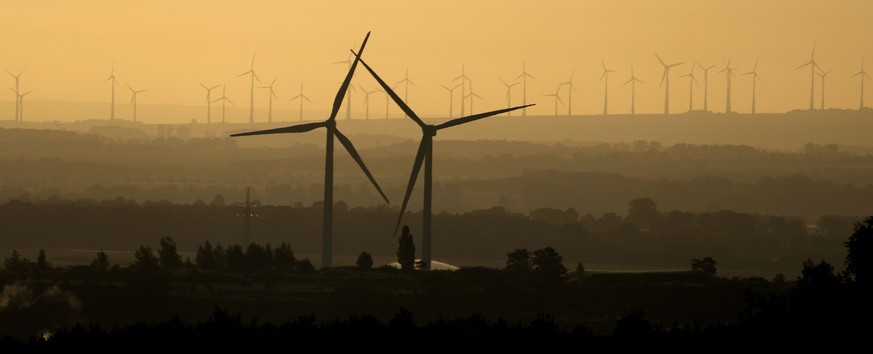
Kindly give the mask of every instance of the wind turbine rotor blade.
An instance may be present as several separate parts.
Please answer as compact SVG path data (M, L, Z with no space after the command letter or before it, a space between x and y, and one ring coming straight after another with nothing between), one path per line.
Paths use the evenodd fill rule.
M436 126L436 129L439 130L450 127L470 122L492 116L508 112L527 107L533 106L536 104L529 104L527 105L519 106L497 110L468 116L455 119L449 121Z
M229 99L225 97L223 99L232 104L233 105L235 105L235 103Z
M135 92L129 84L126 84L126 85L129 89L131 92Z
M222 85L216 85L207 89L210 90L211 90L216 88Z
M203 88L208 90L210 89L206 87L208 86L205 86L202 82L198 82L202 88L203 86Z
M330 120L334 120L342 104L342 102L345 97L354 73L354 71L359 61L361 60L360 55L362 55L370 35L369 31L365 37L358 52L359 53L352 63L342 84L335 97L331 113L328 119Z
M360 62L366 69L377 81L388 94L397 105L403 110L405 114L415 121L420 127L425 127L426 125L411 109L405 102L403 102L391 87L387 85L364 60L360 59L360 55L356 53L356 56Z
M509 87L511 85L507 84L504 80L501 79L503 78L499 78L499 79L505 86Z
M303 99L307 100L306 101L311 103L311 101L308 97L304 96L303 95Z
M238 75L236 76L239 77L244 76L252 72L251 70L246 72L245 72Z
M401 206L400 211L393 235L396 237L396 235L402 221L407 205L412 193L425 156L426 150L425 144L426 144L424 137L419 146L419 148L415 158L404 198Z
M232 137L244 136L261 135L275 134L294 133L298 133L307 132L319 128L323 127L327 124L324 122L319 122L315 123L309 123L287 127L248 132L244 133L240 133L229 135Z
M623 86L629 84L627 83L632 83L630 82L634 81L634 78L632 78L628 80L623 84Z
M361 157L358 153L349 139L337 129L334 129L334 135L341 143L345 147L347 151L356 162L385 201L386 203L390 204L388 199L379 185L366 166Z
M663 66L667 66L664 62L656 52L654 52L654 54L659 61L662 65Z

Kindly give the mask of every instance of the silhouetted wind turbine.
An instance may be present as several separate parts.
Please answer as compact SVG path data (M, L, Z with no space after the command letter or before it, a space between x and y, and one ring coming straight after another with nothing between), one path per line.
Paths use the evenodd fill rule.
M752 75L752 96L751 113L754 114L756 113L756 82L760 80L759 76L756 71L758 60L756 60L755 64L752 71L744 74L744 76L748 75Z
M522 79L523 91L523 106L527 106L526 97L526 81L528 77L532 79L534 79L534 77L528 73L526 71L526 64L523 60L523 68L522 72L519 76L515 78L515 80ZM526 108L525 108L521 111L523 112L523 116L526 116Z
M254 123L253 116L253 107L254 103L253 99L254 95L254 84L256 79L260 85L261 83L253 68L256 52L254 52L252 60L250 70L241 74L240 73L237 77L248 75L251 75L250 82L250 111L249 122L250 124Z
M130 103L133 107L133 122L136 122L137 118L137 94L146 91L145 89L141 90L134 90L128 83L127 86L131 92L132 94L131 102Z
M857 73L851 76L851 77L860 76L860 82L861 86L860 95L860 101L859 110L864 108L864 81L865 77L870 79L870 76L865 72L864 67L864 61L862 58L862 61L861 70Z
M16 97L16 104L15 121L18 122L21 120L20 111L20 99L19 82L20 76L27 70L25 69L15 75L8 71L6 71L9 75L15 79L15 87L13 91Z
M603 70L601 78L604 82L604 100L603 115L608 115L608 79L609 73L616 72L616 71L608 69L603 60L601 59Z
M221 97L211 102L215 102L222 101L222 123L225 123L225 103L227 102L231 102L229 103L234 104L230 99L226 97L226 84L221 85L223 88Z
M432 212L431 208L432 186L432 157L433 153L432 144L433 138L439 130L467 123L498 114L525 107L522 106L481 113L455 119L436 125L425 124L408 105L399 98L396 94L364 61L360 60L364 66L403 111L422 128L422 139L418 149L398 219L395 227L394 236L399 228L420 170L424 163L424 193L422 239L422 253L421 269L429 271L431 263L431 224Z
M826 77L832 70L833 69L819 73L815 73L820 76L822 82L821 106L821 110L824 111L825 109L825 81Z
M632 90L631 109L631 115L635 115L635 86L636 82L643 83L642 81L635 77L634 69L632 64L631 72L631 76L629 80L624 83L625 87L629 82L632 86Z
M567 85L568 87L568 116L572 116L572 93L577 91L573 82L573 78L575 73L575 69L573 69L569 78L568 81L560 83L559 85Z
M809 65L811 69L811 85L810 96L809 109L812 110L814 109L814 82L816 74L816 68L821 69L819 65L816 62L814 58L815 48L815 42L814 42L811 54L809 61L797 67L795 71L805 66Z
M346 112L346 120L351 119L352 96L352 92L348 90L346 92L347 98L346 96L347 101ZM334 64L348 64L350 68L353 64L352 56L350 54L347 59L348 60L342 61L338 61L332 63ZM354 90L354 86L351 86L351 89Z
M375 90L369 91L364 88L364 87L359 85L359 86L364 93L365 95L364 106L365 104L365 119L369 120L369 106L370 106L369 102L369 98L370 94L378 92L380 92L380 90Z
M452 118L453 108L453 92L456 88L460 86L460 84L456 84L456 85L450 88L444 85L439 85L448 91L449 95L449 111L448 118L450 119Z
M503 84L506 88L506 90L507 108L511 107L511 88L516 85L521 83L522 82L517 82L510 84L506 83L505 81L500 78L499 79ZM507 112L507 116L511 116L511 111Z
M274 78L268 86L260 86L260 88L264 88L269 90L268 101L268 122L272 122L272 99L277 96L275 93L274 88L273 88L275 83L277 79L277 75Z
M704 106L703 110L708 113L708 71L713 68L717 66L716 65L712 65L708 67L705 67L698 63L697 65L703 70L704 70Z
M465 83L468 82L473 83L465 74L465 63L462 63L462 71L460 75L453 80L461 80L460 86L462 90L461 93L461 110L460 115L465 117L465 105L466 89Z
M670 64L666 64L658 55L659 54L655 53L656 57L662 65L664 69L661 80L660 86L663 86L666 80L664 114L669 114L669 72L671 68L680 65L684 64L684 62Z
M559 84L558 88L554 94L548 94L543 96L552 97L556 98L555 99L555 112L554 114L557 118L558 114L558 107L559 103L563 106L563 102L559 95L559 93L560 89L563 84Z
M206 90L207 112L207 124L211 124L211 102L212 104L211 95L211 90L212 90L220 86L221 85L217 85L210 87L208 87L202 83L198 83Z
M389 202L387 198L349 139L339 131L336 125L336 117L351 81L353 73L359 61L356 57L351 66L335 97L330 116L324 122L306 123L287 127L235 134L230 136L244 136L270 134L297 133L307 132L319 128L326 128L326 147L323 209L324 214L323 225L322 267L327 268L332 266L332 235L333 207L333 155L334 137L338 140L356 162L385 201ZM363 51L370 35L369 31L360 48L359 52Z
M731 93L732 83L731 79L734 75L733 70L736 70L737 68L730 67L731 58L725 62L725 69L718 72L720 73L724 72L726 76L726 108L725 113L731 113L731 97L732 99Z
M111 104L110 119L113 120L115 119L114 111L115 105L115 87L118 85L114 73L114 64L113 64L110 75L104 82L104 83L110 81L111 81Z
M404 101L409 102L408 97L408 92L409 84L416 86L409 78L409 71L408 66L403 80L398 81L396 84L400 84L403 83L405 84L404 95ZM389 94L388 96L386 92L386 102L389 96ZM408 116L405 117L408 118ZM387 114L386 117L387 119Z
M693 110L693 85L698 82L697 81L694 75L694 67L692 64L690 73L685 75L680 76L680 78L684 77L688 77L689 79L689 112Z
M469 86L469 90L467 95L470 99L470 115L474 114L473 103L475 98L482 99L484 99L483 98L474 92L472 82L471 82Z
M303 101L306 100L306 101L311 103L310 99L306 96L304 95L303 90L303 83L301 83L300 89L300 93L296 96L290 99L289 100L289 101L293 101L297 99L299 99L300 100L299 105L299 120L302 121L303 119Z
M19 113L18 111L19 117L19 123L23 123L23 97L29 94L33 92L32 91L28 91L28 92L21 94L17 95L17 100L19 103Z

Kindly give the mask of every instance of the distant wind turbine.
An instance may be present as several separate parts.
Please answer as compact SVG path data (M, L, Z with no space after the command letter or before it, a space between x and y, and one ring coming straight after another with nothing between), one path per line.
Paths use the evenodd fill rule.
M18 113L19 117L18 120L19 124L24 122L23 121L23 98L27 95L31 93L32 93L32 91L28 91L28 92L21 94L16 94L16 98L19 105L19 109Z
M665 95L664 114L669 114L669 72L671 68L680 65L684 64L684 62L670 64L666 64L660 57L656 52L655 55L663 67L664 70L662 76L660 86L664 86L666 80Z
M303 83L301 83L300 88L300 93L289 100L289 101L293 101L297 99L299 99L299 120L302 121L303 119L303 101L306 100L306 101L311 103L310 99L306 96L304 95L303 90Z
M708 112L708 71L715 67L716 67L716 65L712 65L708 67L705 67L698 63L697 65L703 70L704 70L704 109L703 107L704 112Z
M103 83L112 81L111 82L111 103L110 120L114 120L115 118L114 112L115 104L115 87L118 85L114 73L114 62L113 64L110 76Z
M535 79L534 77L527 72L526 71L526 64L523 60L523 68L522 72L519 76L515 78L515 80L522 79L523 93L523 101L522 105L526 107L522 110L523 116L526 116L526 108L527 104L526 99L526 82L527 78Z
M131 92L132 96L130 104L133 108L133 122L137 122L137 94L146 91L145 89L141 90L134 90L128 83L127 86Z
M323 210L324 215L323 222L322 268L328 268L332 266L333 194L333 176L334 138L338 140L357 163L384 200L389 201L374 178L367 168L360 156L349 139L339 131L336 125L336 117L341 106L343 98L350 85L353 73L359 61L357 57L350 66L349 70L335 97L330 115L326 121L300 124L293 126L230 135L231 137L270 134L299 133L307 132L319 128L325 128L327 132L326 137L326 145L324 191ZM359 53L363 51L369 37L369 31L360 48Z
M404 79L397 82L396 84L399 84L404 83L405 85L404 92L404 96L403 100L407 102L409 102L408 97L408 90L410 83L414 86L416 86L414 82L412 82L409 78L409 71L408 66L405 73ZM389 96L388 96L386 92L386 100L387 102ZM408 118L408 116L405 117ZM387 119L387 114L386 117Z
M365 119L369 120L369 106L370 108L369 99L369 95L375 93L380 92L380 90L375 90L369 91L364 88L364 87L359 85L360 89L364 92L365 96L364 104L365 106Z
M28 69L24 69L16 75L8 71L6 71L9 75L15 79L15 87L13 91L16 97L16 102L15 121L20 123L21 117L20 113L21 107L20 97L19 82L20 76Z
M462 63L462 70L460 75L454 79L455 81L459 80L461 81L460 85L462 90L461 93L461 108L460 115L465 117L465 107L466 87L465 83L468 82L473 83L470 79L465 73L465 63Z
M725 69L718 72L720 73L724 72L726 76L726 106L725 113L731 113L731 100L732 82L731 78L736 75L732 71L738 69L730 66L731 59L728 59L725 63Z
M822 87L821 100L821 110L824 111L825 109L825 81L826 77L832 70L833 69L825 71L824 71L820 73L815 73L820 76L821 80Z
M469 97L470 101L470 109L469 111L471 115L474 114L474 101L477 97L479 99L483 99L482 97L474 92L472 82L471 82L469 86L467 97Z
M511 84L506 83L502 78L498 78L506 88L506 90L507 108L511 107L511 88L516 85L520 84L522 82L515 82ZM511 116L511 111L507 112L507 116Z
M216 88L220 86L221 85L217 85L210 87L208 87L202 83L198 83L206 90L207 112L207 124L211 124L211 102L212 104L211 95L211 91Z
M751 75L752 77L752 96L751 113L754 114L756 113L756 82L760 80L759 76L756 71L758 62L758 60L756 60L753 70L749 72L744 74L744 76Z
M453 108L453 93L456 88L460 86L460 84L456 84L456 85L450 88L444 85L439 85L442 87L446 90L448 91L449 97L449 109L448 118L450 119L452 118Z
M568 116L572 116L572 93L577 91L573 82L573 78L575 73L575 69L573 69L570 76L569 77L568 81L560 83L560 85L564 85L568 86L568 104L567 102L568 110Z
M811 86L810 93L809 110L814 110L814 85L816 73L816 69L822 69L816 62L814 58L816 44L814 41L811 55L809 61L797 67L795 71L805 66L809 65L811 72Z
M633 65L631 68L631 76L629 80L624 83L624 85L631 84L632 88L631 110L631 115L635 115L635 86L636 82L643 83L642 81L635 77Z
M226 84L222 84L222 96L215 100L211 102L215 103L214 102L222 101L222 123L226 123L225 116L225 103L227 102L231 102L229 103L234 104L230 99L226 97Z
M548 94L543 96L552 97L556 98L555 99L555 110L554 114L557 118L558 114L558 110L559 104L563 105L563 102L559 95L560 89L563 86L560 83L557 89L554 94Z
M697 81L694 75L694 67L692 64L690 73L685 75L680 76L680 78L684 77L688 77L689 79L689 111L690 113L693 109L693 85L698 82Z
M402 101L390 87L369 67L365 61L361 60L361 64L365 67L404 112L419 125L422 130L422 138L414 162L411 174L394 232L395 236L402 221L409 200L419 173L424 163L424 188L422 240L422 262L421 269L430 270L431 260L431 225L432 211L431 207L432 189L432 170L433 138L439 130L475 121L484 118L524 107L522 106L481 113L455 119L436 125L425 124L406 103Z
M355 90L353 85L350 90L346 90L346 118L347 120L351 119L352 96L351 90ZM342 61L336 61L332 64L348 64L350 69L353 64L352 56L350 54L346 60Z
M602 58L601 60L603 71L600 79L604 81L604 100L603 115L608 115L608 81L609 73L616 72L615 70L611 70L607 68Z
M277 75L274 78L268 86L260 86L260 88L264 88L269 90L268 98L268 122L272 122L272 99L277 96L274 90L274 85L277 79Z
M864 59L862 59L862 61L861 70L857 73L851 76L851 77L860 76L860 101L859 110L864 109L864 79L866 78L870 78L870 76L865 72L864 67Z
M251 75L250 82L250 108L249 123L252 124L254 123L253 115L254 95L254 84L256 79L260 83L261 83L259 79L254 70L254 64L256 52L253 55L250 70L241 74L240 73L237 77L248 75Z

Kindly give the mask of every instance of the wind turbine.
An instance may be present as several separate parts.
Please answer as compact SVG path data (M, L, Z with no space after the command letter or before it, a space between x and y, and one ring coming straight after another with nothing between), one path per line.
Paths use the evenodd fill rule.
M817 67L820 71L821 68L816 62L814 58L815 48L816 44L814 42L811 54L809 61L797 67L795 71L805 66L809 65L811 69L811 85L810 96L809 109L812 110L814 109L814 84L816 73Z
M825 71L824 71L820 73L815 73L820 76L822 85L821 104L821 110L824 111L825 109L825 81L826 77L832 70L833 69Z
M604 82L604 102L603 115L608 115L608 79L609 73L617 71L608 69L602 58L601 60L603 71L601 78ZM572 82L571 85L572 88Z
M684 77L688 77L689 79L689 111L690 113L693 109L693 85L698 82L697 81L694 75L694 67L692 64L690 73L685 75L680 76L680 78Z
M347 98L346 96L347 101L346 110L346 120L351 119L352 96L352 92L348 90L346 92ZM346 61L338 61L332 63L334 64L348 64L351 70L353 63L352 57L353 56L349 55ZM351 89L354 90L354 86L351 86Z
M473 103L475 98L482 99L484 99L479 95L475 93L474 94L473 88L472 81L470 84L469 91L466 97L464 98L469 97L470 99L470 115L474 114Z
M712 65L708 67L705 67L698 63L697 64L703 71L704 69L704 106L703 110L708 113L708 71L713 68L717 66L716 65Z
M211 90L212 90L220 86L221 85L217 85L210 87L208 87L201 82L202 83L198 83L206 90L207 112L207 124L211 124L211 102L212 104L211 95Z
M388 119L389 117L389 111L390 95L388 95L388 93L381 89L379 89L379 91L385 93L386 104L385 115L385 119ZM396 89L399 84L394 84L396 85L393 87L391 88Z
M369 98L370 94L378 92L380 92L380 90L375 90L369 91L364 88L364 87L359 85L360 89L365 93L365 98L364 102L366 114L365 116L368 121L369 119Z
M561 88L563 84L559 84L557 89L554 94L548 94L543 96L552 97L556 98L555 99L555 112L554 114L557 118L558 114L558 107L559 103L563 106L563 102L559 95L560 88Z
M440 86L447 90L449 94L449 111L448 118L450 119L452 118L453 108L453 92L456 88L460 86L460 84L456 84L456 85L450 88L446 86L441 84Z
M631 111L631 115L635 115L635 86L636 82L643 83L642 81L635 77L634 69L632 64L631 73L631 78L627 81L625 82L623 86L626 86L629 82L632 86L632 90Z
M269 90L268 101L268 122L272 122L272 99L277 96L274 91L273 87L277 79L277 75L274 78L268 86L260 86L260 88L264 88Z
M751 113L754 114L756 113L756 82L760 80L759 76L756 71L758 60L756 60L755 64L752 71L744 74L744 76L748 75L752 75L752 98Z
M110 76L103 83L111 81L111 103L110 120L114 120L115 114L114 116L115 100L115 87L118 85L114 73L114 65L113 63Z
M403 83L405 84L404 95L404 101L409 102L408 97L408 92L409 84L416 86L409 78L409 71L408 66L403 80L398 81L396 84L399 84ZM388 96L386 92L386 101L388 100L389 94ZM386 115L386 120L387 118L387 113ZM405 117L408 118L408 116Z
M860 101L859 110L863 109L864 107L864 81L865 77L870 79L870 76L865 72L864 67L864 59L862 59L862 61L861 70L857 73L851 76L851 77L860 76L861 87L860 96Z
M17 122L21 120L20 113L20 99L19 82L20 76L27 70L25 69L15 75L8 71L6 71L9 75L15 79L15 87L13 91L16 97L16 104L15 121Z
M461 93L461 111L460 115L465 117L465 99L466 95L465 83L469 81L472 85L472 81L465 74L465 63L462 63L462 71L460 75L453 80L461 80L460 86L462 90Z
M351 66L335 97L330 115L326 121L300 124L294 126L235 134L231 135L232 137L271 134L298 133L307 132L319 128L326 128L326 140L325 171L323 210L323 232L322 267L327 268L332 267L332 232L333 210L333 173L334 137L338 140L356 162L385 201L389 201L374 178L367 168L360 156L349 139L339 131L336 125L336 117L351 81L353 73L359 61L356 57ZM363 52L370 33L368 32L358 52Z
M558 84L561 85L567 85L568 87L568 116L572 116L572 92L573 92L577 91L574 84L573 83L573 79L575 72L575 68L571 73L570 77L569 77L568 81Z
M221 97L211 102L215 102L222 101L222 123L225 123L225 103L227 102L231 102L229 103L234 104L230 99L226 97L226 84L221 85L223 88Z
M660 86L663 86L666 80L665 95L664 113L665 115L669 114L669 72L671 68L680 65L684 64L684 62L670 64L666 64L658 55L656 52L655 54L664 69L661 81Z
M303 84L301 83L300 89L300 93L296 96L288 100L290 101L294 101L292 100L298 99L300 100L299 105L299 120L302 121L303 119L303 101L306 100L306 101L311 103L311 101L308 97L304 95L303 90Z
M526 64L524 60L523 62L523 68L522 72L519 76L515 78L515 80L522 79L523 91L523 106L527 106L526 97L526 81L528 77L532 79L534 79L534 77L528 73L526 71ZM525 108L521 111L523 112L523 116L526 116L526 108Z
M422 240L422 255L421 268L429 271L431 263L431 225L432 211L431 207L432 187L432 159L433 151L432 146L433 138L440 130L474 121L524 107L522 106L481 113L455 119L436 125L425 124L406 103L402 101L390 87L360 58L360 54L357 54L357 58L403 111L418 124L422 131L422 139L417 152L410 178L393 235L397 233L419 172L424 164L424 190Z
M127 85L132 94L131 102L130 103L133 107L133 122L136 122L137 112L136 107L137 109L137 94L146 91L145 89L136 91L128 84Z
M725 113L731 113L731 79L734 75L733 70L737 69L730 66L731 59L728 59L725 63L725 69L718 72L720 73L724 72L726 76L726 108Z
M19 118L19 123L23 123L23 97L29 94L33 92L32 91L28 91L28 92L21 94L17 94L17 100L19 104L19 112L18 110Z
M255 72L253 67L255 59L256 51L253 55L250 70L241 74L240 73L237 77L248 75L251 75L250 81L251 79L250 86L250 110L249 123L252 124L254 123L253 117L254 91L254 84L256 79L260 85L261 83Z
M521 83L522 82L517 82L510 84L506 83L503 79L499 78L499 79L503 84L506 88L506 90L507 108L511 107L511 88L516 85ZM507 116L511 116L511 112L507 112Z

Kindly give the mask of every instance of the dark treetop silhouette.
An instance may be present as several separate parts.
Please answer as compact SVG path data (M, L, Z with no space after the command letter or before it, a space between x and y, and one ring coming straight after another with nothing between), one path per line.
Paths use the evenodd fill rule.
M425 171L424 182L424 195L422 241L422 253L421 270L429 270L431 263L431 219L432 215L431 208L432 180L432 139L439 130L499 114L534 105L533 104L514 107L476 114L451 120L437 125L425 124L410 107L403 101L399 97L390 86L383 81L360 57L362 51L355 53L356 61L360 61L364 66L403 111L422 128L422 139L418 149L409 181L395 228L394 235L396 234L401 222L419 172L423 162Z
M388 199L372 175L349 139L338 130L335 119L342 103L343 97L349 87L352 76L359 60L357 57L352 64L341 86L337 92L329 119L322 122L309 123L280 128L235 134L231 137L269 134L300 133L307 132L319 128L327 128L326 141L325 173L324 186L324 200L322 267L326 268L332 266L332 226L333 204L333 148L334 136L338 139L351 156L355 160L384 200L388 203ZM370 34L368 32L358 52L363 52Z

